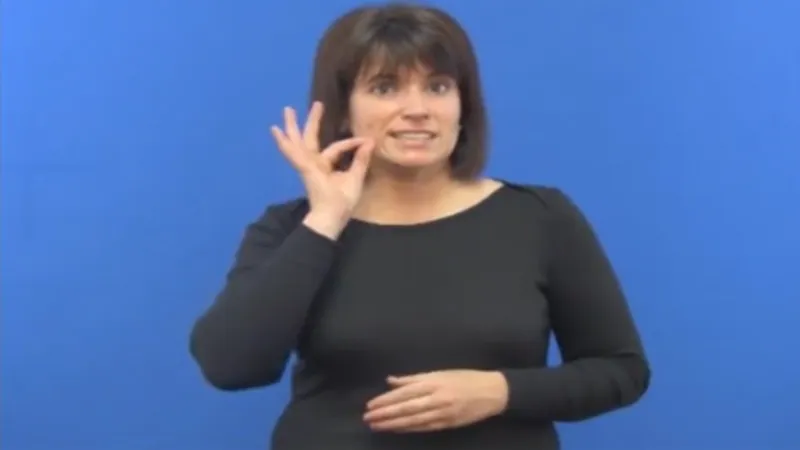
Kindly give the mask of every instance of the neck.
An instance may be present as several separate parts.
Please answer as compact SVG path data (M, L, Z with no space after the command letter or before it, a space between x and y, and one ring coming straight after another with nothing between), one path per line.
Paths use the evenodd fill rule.
M390 176L382 174L373 174L367 182L356 215L365 218L381 221L398 221L423 219L427 215L436 210L448 196L451 191L458 183L445 170L437 173L422 173Z

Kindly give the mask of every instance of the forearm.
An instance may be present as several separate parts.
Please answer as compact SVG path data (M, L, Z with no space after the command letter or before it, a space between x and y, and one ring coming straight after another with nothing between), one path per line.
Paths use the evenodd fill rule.
M508 415L535 421L578 421L587 419L628 406L636 402L646 392L650 379L650 370L647 362L641 354L632 353L626 355L604 358L588 358L565 363L551 368L513 369L503 371L508 387L508 400L505 411Z
M191 333L191 351L208 381L220 389L235 390L267 385L279 380L287 360L294 347L310 306L332 263L335 245L332 240L304 226L298 226L286 239L278 250L266 261L246 272L230 278L212 306L196 323Z
M586 419L630 405L638 400L649 387L650 371L641 340L626 298L612 266L588 220L571 200L559 190L550 189L541 192L549 209L547 282L544 291L547 298L552 329L559 346L563 364L550 368L515 369L504 371L509 387L508 414L534 420L557 421L576 421Z

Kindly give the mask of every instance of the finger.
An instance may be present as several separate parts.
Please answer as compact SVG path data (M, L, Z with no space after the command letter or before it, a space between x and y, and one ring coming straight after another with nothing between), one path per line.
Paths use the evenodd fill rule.
M319 133L320 123L324 110L323 104L321 102L315 101L312 105L307 118L303 131L303 139L307 149L313 152L319 151Z
M412 432L429 431L443 428L446 423L445 418L446 414L446 410L442 409L434 409L411 415L402 416L382 421L369 423L370 428L375 430L386 431Z
M392 390L373 399L367 403L367 410L372 410L384 407L431 394L433 391L432 387L422 384L414 384Z
M438 431L443 430L448 428L452 428L447 421L440 420L438 421L434 421L417 426L412 426L400 428L395 430L396 432L407 433L414 433L427 432Z
M427 378L428 374L414 374L416 375L398 376L391 376L387 378L387 382L391 385L400 386L423 381Z
M429 395L414 398L399 403L393 404L370 410L364 414L364 420L368 422L379 422L401 417L415 415L427 411L435 409L441 406L435 403L434 399Z
M300 163L298 156L292 150L291 152L292 146L288 138L279 127L275 126L271 126L270 129L271 133L273 136L279 149L282 153L289 161L293 166L297 167Z
M367 410L372 410L403 402L415 398L431 394L434 391L428 386L417 384L394 389L374 398L367 403Z
M298 145L303 145L303 140L299 128L297 121L297 117L296 113L294 109L290 107L284 107L284 118L286 130L286 135L290 141Z
M356 151L352 162L349 171L360 177L364 177L368 169L375 147L375 142L370 140L362 144Z
M322 152L322 156L329 164L333 165L340 159L343 154L356 148L365 142L365 138L353 137L333 143Z

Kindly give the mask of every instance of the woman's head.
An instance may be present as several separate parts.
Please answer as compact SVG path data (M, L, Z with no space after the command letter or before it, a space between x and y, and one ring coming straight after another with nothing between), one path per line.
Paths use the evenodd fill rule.
M479 175L485 164L487 148L487 123L476 58L468 37L456 21L444 12L430 7L391 4L356 9L339 18L325 33L317 49L310 100L323 102L326 111L320 126L320 144L323 149L334 141L350 135L367 136L375 139L377 146L373 159L373 163L410 169L449 167L453 176L460 179L470 179Z

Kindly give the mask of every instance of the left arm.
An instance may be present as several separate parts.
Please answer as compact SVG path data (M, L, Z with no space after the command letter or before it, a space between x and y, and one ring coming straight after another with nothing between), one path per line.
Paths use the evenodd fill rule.
M634 321L616 275L589 222L567 196L559 190L550 188L542 192L554 217L548 228L549 262L547 291L552 325L564 363L553 368L511 369L502 371L507 383L507 396L504 414L532 420L561 421L577 421L591 418L635 403L648 389L651 374Z
M559 189L540 190L550 209L551 217L547 227L548 257L547 295L552 327L561 351L563 362L559 367L510 369L497 371L447 370L389 378L392 389L368 402L364 419L374 430L416 432L461 427L499 414L531 421L580 421L633 404L644 394L650 383L650 369L624 295L611 265L589 223L576 206Z

